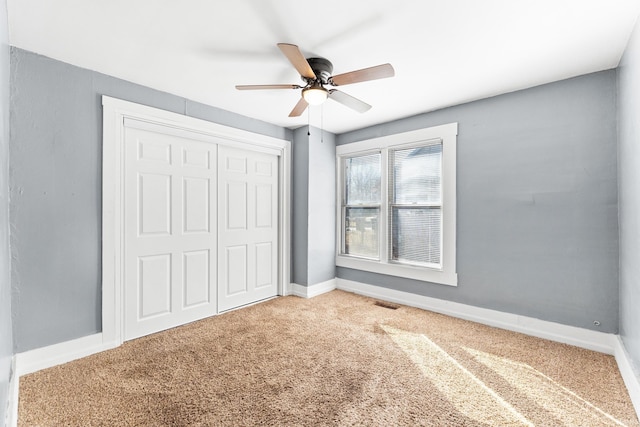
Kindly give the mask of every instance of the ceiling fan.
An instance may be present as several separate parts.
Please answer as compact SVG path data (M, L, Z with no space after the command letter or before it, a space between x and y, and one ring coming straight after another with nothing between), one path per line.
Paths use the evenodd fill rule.
M306 85L286 84L254 85L236 85L237 90L290 89L302 89L301 98L290 113L288 117L299 117L309 105L320 105L328 98L338 102L362 114L370 109L371 105L341 91L332 88L328 89L324 86L339 86L390 77L394 77L394 69L389 63L332 76L333 66L329 60L318 57L306 58L295 44L278 43L278 47L300 74Z

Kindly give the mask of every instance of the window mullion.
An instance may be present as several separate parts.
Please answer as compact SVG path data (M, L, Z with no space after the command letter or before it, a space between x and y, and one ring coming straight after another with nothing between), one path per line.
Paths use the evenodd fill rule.
M389 193L390 189L389 184L389 150L383 149L381 152L381 200L380 219L379 223L380 261L382 263L388 263L390 258L389 237L389 225L389 207L390 197Z
M338 188L339 204L340 224L338 230L337 237L339 242L338 253L344 255L346 247L345 243L346 239L346 233L345 229L346 219L346 174L344 173L345 163L345 158L340 158L339 156L337 168L338 174L337 184Z
M341 208L341 224L339 234L340 244L340 248L339 253L341 254L345 254L346 252L346 209L347 209L345 204L342 204Z

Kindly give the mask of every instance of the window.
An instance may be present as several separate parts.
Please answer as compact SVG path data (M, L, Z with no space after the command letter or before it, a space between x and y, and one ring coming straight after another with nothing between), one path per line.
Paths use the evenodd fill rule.
M457 123L337 146L339 183L338 241L339 245L336 264L340 266L451 285L457 285L455 266L455 176Z

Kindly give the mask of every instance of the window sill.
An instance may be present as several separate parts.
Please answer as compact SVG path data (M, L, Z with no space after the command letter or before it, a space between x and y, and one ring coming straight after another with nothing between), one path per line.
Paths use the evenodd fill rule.
M366 271L376 273L412 279L451 286L457 286L457 275L458 274L424 267L417 267L405 265L383 263L382 262L344 256L336 256L336 266Z

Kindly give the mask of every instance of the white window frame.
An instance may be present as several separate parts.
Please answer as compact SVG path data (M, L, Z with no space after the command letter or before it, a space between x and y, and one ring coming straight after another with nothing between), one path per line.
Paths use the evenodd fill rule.
M458 126L457 122L448 124L341 145L336 147L337 181L336 262L337 266L452 286L457 286L456 255L456 153ZM395 150L407 147L431 144L438 140L442 142L442 226L441 267L437 268L400 264L389 260L389 223L388 218L390 201L388 196L389 150ZM343 254L343 220L342 209L344 194L343 158L367 154L376 151L381 151L381 182L382 196L379 223L379 260L359 257Z

